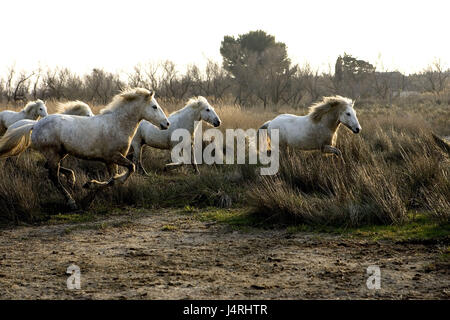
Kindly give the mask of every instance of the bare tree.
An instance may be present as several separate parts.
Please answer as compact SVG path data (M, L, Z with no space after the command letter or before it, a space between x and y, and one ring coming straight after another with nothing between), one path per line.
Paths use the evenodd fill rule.
M223 100L226 92L231 87L231 83L230 78L227 72L217 63L209 59L206 66L206 78L205 80L207 89L206 90L206 96L214 96L215 101L219 100Z
M39 67L35 73L35 75L32 87L32 92L31 92L33 99L37 99L38 94L39 84L41 79L42 71L40 67Z
M18 101L22 101L26 100L26 97L28 93L30 84L29 80L34 74L34 72L28 74L23 71L19 75L15 83L15 87L13 95L13 99L16 103Z
M93 69L91 73L85 76L84 81L85 86L91 101L94 101L98 103L105 104L109 102L111 98L121 90L121 89L126 86L122 83L117 75L107 72L101 69Z
M304 81L306 91L309 93L310 99L311 101L315 101L320 97L321 93L321 89L319 84L320 78L319 70L317 69L313 70L309 63L306 63L302 70Z
M13 98L13 82L15 74L15 66L13 65L8 68L7 73L4 89L7 102L10 102Z
M445 69L440 59L435 59L423 72L426 78L428 83L427 87L427 91L431 91L435 94L437 98L437 102L440 103L441 99L441 95L442 91L446 88L446 84L450 74L450 70L443 70Z

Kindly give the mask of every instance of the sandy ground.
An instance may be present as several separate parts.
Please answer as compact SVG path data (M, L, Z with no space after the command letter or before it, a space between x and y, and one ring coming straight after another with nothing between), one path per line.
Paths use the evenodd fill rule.
M115 217L99 222L75 225L50 225L31 227L21 227L0 231L0 299L291 299L354 299L381 298L394 299L427 298L450 299L450 271L447 264L439 263L439 256L443 245L432 244L396 243L346 239L334 236L300 233L291 235L282 230L263 230L237 231L228 226L197 221L188 215L168 212L150 212ZM81 290L68 290L66 284L67 276L66 269L72 262L81 268ZM366 270L369 265L379 265L381 272L381 290L369 290L366 285L367 275Z

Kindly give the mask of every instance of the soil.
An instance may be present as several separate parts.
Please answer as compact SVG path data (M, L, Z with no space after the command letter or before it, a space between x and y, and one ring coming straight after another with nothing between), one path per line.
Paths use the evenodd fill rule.
M266 230L260 229L238 230L228 225L197 221L188 215L167 211L149 212L110 217L105 220L80 224L66 224L17 227L0 231L0 299L374 299L450 299L450 276L449 263L441 260L443 245L438 243L397 243L389 241L369 241L325 234L300 233L292 234L282 230ZM68 276L65 272L71 263L79 266L81 273L81 290L68 290L66 283ZM381 289L367 289L367 268L371 265L378 265L381 271Z

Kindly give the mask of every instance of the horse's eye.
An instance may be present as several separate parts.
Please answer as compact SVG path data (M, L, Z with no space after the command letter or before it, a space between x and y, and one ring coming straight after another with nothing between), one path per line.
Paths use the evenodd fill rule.
M211 111L209 110L211 109L206 109L207 112Z
M155 106L154 104L153 109L155 109L156 111L157 107L156 104Z
M345 114L348 116L352 115L348 112Z

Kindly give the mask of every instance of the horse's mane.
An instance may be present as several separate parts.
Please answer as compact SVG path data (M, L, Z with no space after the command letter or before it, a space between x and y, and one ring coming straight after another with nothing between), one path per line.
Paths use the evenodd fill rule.
M176 111L172 112L169 116L171 116L180 113L189 108L196 109L200 108L203 105L208 103L206 98L203 97L203 96L200 96L196 97L191 97L188 101L186 105L182 108Z
M85 103L81 101L77 100L75 101L71 101L63 103L59 103L56 108L57 108L57 113L65 114L69 114L84 115L92 114L92 112L89 106Z
M22 110L23 111L28 114L33 109L40 105L44 105L44 102L42 100L38 99L38 100L28 102Z
M312 105L309 109L309 115L314 122L319 122L326 113L333 112L337 114L344 108L349 105L352 105L352 100L348 98L337 95L335 96L325 97L320 101Z
M145 99L152 99L154 94L155 93L144 88L128 88L113 97L113 100L104 108L100 110L100 114L105 114L112 113L121 108L126 102L130 102L136 100L140 97L142 97Z

